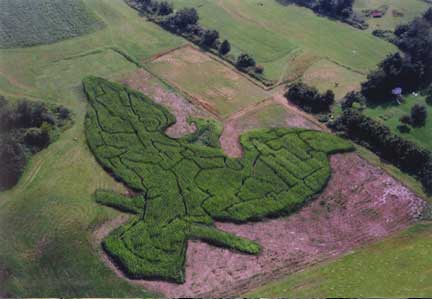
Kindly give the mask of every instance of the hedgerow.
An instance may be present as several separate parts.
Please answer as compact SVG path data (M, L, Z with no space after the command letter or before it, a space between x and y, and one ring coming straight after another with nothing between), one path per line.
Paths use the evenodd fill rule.
M257 130L243 135L240 140L244 148L244 158L234 159L225 156L218 142L221 127L210 121L196 120L197 132L177 140L169 137L163 132L176 121L167 109L155 103L147 97L124 86L93 77L84 80L84 87L90 106L86 120L86 132L89 146L101 165L138 194L131 199L108 191L98 191L95 196L97 202L132 214L132 220L114 232L104 240L103 246L106 251L131 278L159 278L180 283L184 281L184 268L187 239L199 239L212 244L237 250L249 254L258 254L261 248L257 243L216 229L213 225L214 220L241 222L261 219L265 217L289 214L302 206L324 188L330 176L328 154L354 150L351 144L335 136L320 132L292 129Z

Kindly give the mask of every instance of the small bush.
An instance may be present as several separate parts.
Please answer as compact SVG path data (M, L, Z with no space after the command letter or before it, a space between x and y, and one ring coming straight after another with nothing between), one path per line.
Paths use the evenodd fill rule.
M410 133L411 132L411 128L407 125L399 125L397 128L399 132L406 134Z

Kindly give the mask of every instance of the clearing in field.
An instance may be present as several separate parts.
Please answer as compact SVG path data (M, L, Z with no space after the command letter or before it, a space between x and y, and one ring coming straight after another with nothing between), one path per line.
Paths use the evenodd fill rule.
M84 86L90 105L86 122L86 133L89 146L99 163L137 193L134 197L127 197L110 191L100 190L95 193L95 200L99 203L133 215L127 224L120 226L103 241L104 249L130 278L157 278L184 284L187 240L198 239L217 246L233 249L246 254L257 255L261 250L261 246L255 242L217 229L214 225L214 220L242 223L254 220L261 220L269 216L280 216L292 214L324 189L331 174L328 156L353 150L351 143L326 133L301 129L277 129L254 131L242 135L241 140L245 155L240 159L229 158L222 151L219 144L220 128L212 121L197 121L197 133L178 139L172 139L163 132L176 121L169 111L145 96L122 85L111 83L103 79L92 77L84 80Z
M315 15L311 10L293 5L284 6L274 1L251 0L247 1L241 0L173 0L175 7L194 7L198 10L200 17L200 23L209 28L218 30L223 38L229 39L233 48L232 53L237 54L241 52L251 53L258 63L265 67L265 75L268 79L276 81L285 80L292 77L289 69L307 69L317 61L326 58L348 68L365 74L372 69L388 54L397 51L396 47L384 41L373 36L368 32L355 29L348 25ZM298 61L299 67L295 65Z
M56 42L65 39L82 35L100 29L104 26L103 22L97 18L95 14L88 10L82 0L10 0L0 0L0 48L8 48L25 47Z
M192 47L187 46L166 54L152 61L149 66L152 71L189 96L198 104L200 104L210 111L224 118L235 112L253 104L260 102L270 95L260 88L229 67L212 58L203 52Z

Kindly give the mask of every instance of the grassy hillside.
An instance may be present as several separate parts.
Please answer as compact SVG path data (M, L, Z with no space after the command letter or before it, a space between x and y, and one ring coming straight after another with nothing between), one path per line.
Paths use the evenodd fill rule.
M421 96L415 97L411 95L405 99L407 100L403 104L399 105L392 103L380 106L369 108L364 113L369 116L384 122L393 132L400 135L405 138L410 140L431 151L432 151L432 106L426 104L425 98ZM418 128L412 128L410 133L402 133L396 128L402 124L399 119L405 115L410 115L411 109L415 104L418 104L426 106L428 111L428 117L425 126Z
M65 0L0 0L0 48L9 48L31 46L41 44L48 44L61 40L81 35L103 28L103 22L97 18L94 14L87 10L82 0L71 1Z
M384 6L388 7L386 14L381 18L369 18L367 21L370 27L368 28L369 32L377 29L386 30L393 30L397 25L409 22L417 16L428 9L431 5L422 0L355 0L354 10L361 14L362 10L369 9L373 10L382 8ZM392 12L399 12L403 14L399 16L394 16Z
M83 126L87 106L81 85L82 77L89 75L96 75L112 79L118 79L128 72L136 70L136 66L121 55L122 51L139 59L147 58L157 53L180 45L182 41L149 23L145 22L121 0L86 0L83 4L106 24L105 28L93 33L53 44L24 49L0 50L0 93L13 97L41 98L47 101L63 104L72 110L75 116L75 125L60 136L57 142L34 157L31 161L18 185L10 191L0 194L0 294L23 297L52 297L56 296L75 297L145 297L150 295L141 288L132 286L118 277L101 262L92 244L92 233L95 226L119 214L92 203L91 196L98 187L122 190L97 164L86 145Z
M417 225L405 232L380 242L370 247L362 249L336 261L314 267L308 270L293 275L247 294L248 297L287 297L300 298L323 297L375 298L380 297L384 298L391 297L397 298L410 297L429 297L432 292L432 277L429 272L432 267L432 257L430 253L432 249L432 223Z
M357 30L345 24L317 16L310 10L292 5L288 6L283 6L274 1L252 0L248 1L236 0L223 0L219 1L207 0L174 0L173 2L176 7L192 6L198 9L201 23L207 27L217 29L221 34L222 38L228 38L233 46L235 53L248 52L256 58L257 62L265 67L265 74L269 79L276 80L292 75L292 70L297 68L292 64L302 64L298 68L299 75L316 62L324 58L359 72L366 72L374 67L386 54L396 51L395 47L370 35L370 33Z

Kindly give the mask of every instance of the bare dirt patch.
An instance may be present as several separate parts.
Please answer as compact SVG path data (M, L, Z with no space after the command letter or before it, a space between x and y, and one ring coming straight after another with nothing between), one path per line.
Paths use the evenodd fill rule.
M360 246L380 239L405 228L417 220L425 207L425 203L414 194L387 174L371 165L355 154L333 156L331 160L333 175L324 193L299 212L287 218L243 225L238 225L227 223L217 223L217 227L244 237L256 240L263 245L263 251L257 258L214 247L200 242L190 241L187 255L186 284L180 285L157 281L141 281L140 284L150 290L160 292L169 297L228 296L235 296L266 282L300 270L307 266L329 258L338 256Z

